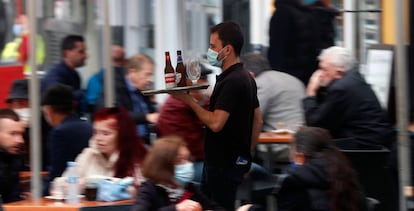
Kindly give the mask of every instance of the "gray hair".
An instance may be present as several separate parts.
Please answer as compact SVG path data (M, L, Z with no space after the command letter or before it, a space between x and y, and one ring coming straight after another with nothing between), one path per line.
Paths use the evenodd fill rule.
M322 51L318 57L319 61L320 60L328 55L331 56L329 62L333 65L335 66L344 68L344 71L347 71L355 67L356 62L355 58L351 55L350 51L345 48L337 46L332 46L328 48L327 48Z
M269 63L267 59L260 54L258 53L250 53L243 55L240 59L243 64L244 68L248 71L250 71L254 73L256 77L266 70L271 70L270 64Z

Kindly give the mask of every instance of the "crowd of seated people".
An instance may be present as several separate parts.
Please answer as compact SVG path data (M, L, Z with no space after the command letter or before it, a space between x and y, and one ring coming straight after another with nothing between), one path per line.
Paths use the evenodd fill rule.
M134 183L127 189L133 196L137 196L134 210L151 210L164 207L173 207L178 210L224 209L220 205L205 196L192 182L202 182L204 135L205 125L200 121L194 111L177 99L171 96L161 108L160 117L170 115L171 119L160 118L152 97L144 96L141 92L148 88L152 82L154 64L151 58L138 53L127 60L124 75L118 76L115 85L118 89L115 107L106 107L102 104L104 95L102 91L90 120L85 120L79 116L79 97L73 87L52 81L44 90L41 101L44 118L52 128L45 137L48 155L47 162L48 179L45 183L44 195L49 194L49 181L65 183L66 169L66 161L76 161L82 189L87 178L102 177L114 180L130 177L134 177ZM316 71L309 81L304 97L302 84L298 85L297 96L286 96L287 101L297 109L293 122L301 122L312 127L303 127L295 135L293 144L290 148L294 167L290 168L280 184L274 184L281 189L277 195L279 210L294 210L299 205L301 210L312 210L315 206L327 210L362 210L364 206L354 172L336 147L342 147L329 134L335 139L349 138L350 142L345 147L355 149L376 149L390 146L392 128L371 89L365 82L357 70L352 70L354 62L345 48L335 46L323 51L320 56L320 70ZM22 170L19 161L24 125L19 123L26 118L20 109L0 109L0 190L4 203L22 199L18 187L18 172ZM177 115L182 110L189 118L182 121L190 121L197 134L177 133L186 126L173 124L176 119L172 109L177 109ZM265 81L270 80L270 75L282 75L275 70L266 70L262 68L256 79L259 92L263 90ZM268 121L262 131L275 129L271 119L280 111L263 113L263 120ZM153 143L149 141L150 124L158 125L159 138ZM310 181L303 180L302 175L310 175L318 179L316 187L308 187ZM207 108L209 95L197 93L199 97L197 102ZM265 106L270 112L272 104L263 104L270 95L262 93L259 106ZM74 54L72 46L65 46L65 56L70 56ZM194 178L194 165L189 161L193 159L201 164L196 168L197 178ZM206 75L211 72L204 70L201 82L206 82ZM75 67L83 64L86 57L82 57ZM277 87L266 84L268 92ZM364 109L364 101L369 101L368 109ZM77 38L75 47L83 42ZM344 203L343 195L347 196L348 203ZM303 102L303 108L296 107Z

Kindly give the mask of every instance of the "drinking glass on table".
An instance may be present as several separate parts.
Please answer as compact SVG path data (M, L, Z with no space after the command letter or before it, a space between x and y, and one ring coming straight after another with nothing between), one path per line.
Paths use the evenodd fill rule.
M53 198L54 199L56 203L61 203L63 200L65 196L65 184L63 182L55 180L51 182L51 186L50 193Z
M191 58L187 59L187 77L192 81L192 85L196 85L201 75L201 71L200 60L198 57L189 57Z

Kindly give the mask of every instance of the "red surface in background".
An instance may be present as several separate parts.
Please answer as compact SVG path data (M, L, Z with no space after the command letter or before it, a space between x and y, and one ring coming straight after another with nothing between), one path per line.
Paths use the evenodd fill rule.
M19 79L23 79L24 77L23 70L23 66L21 65L10 65L8 66L0 66L0 108L8 107L8 105L5 101L8 96L11 85L14 80Z

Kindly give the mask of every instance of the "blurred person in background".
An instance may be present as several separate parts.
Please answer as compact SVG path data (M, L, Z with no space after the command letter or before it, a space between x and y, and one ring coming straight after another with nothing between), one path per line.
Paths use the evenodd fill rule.
M204 153L205 124L201 122L195 112L185 103L171 96L169 96L162 106L156 126L158 132L160 136L175 135L182 137L187 144L187 146L191 153L194 163L195 174L194 181L200 183L203 169ZM201 106L207 109L209 104L209 96L206 90L194 90L189 92ZM213 72L212 71L202 66L200 79L198 80L197 85L208 84L207 75Z
M318 54L324 49L335 45L335 38L336 34L335 19L340 12L336 9L330 6L322 0L304 0L304 4L308 6L314 18L315 22L316 30L318 41L317 46Z
M48 140L47 140L50 163L47 183L44 188L44 194L48 195L49 186L49 182L63 173L67 165L67 161L73 161L82 150L88 146L89 140L92 135L92 126L88 121L81 119L78 115L74 113L74 102L73 89L69 86L57 83L48 88L42 97L41 103L43 112L46 120L52 127L48 135Z
M88 107L89 112L94 113L95 111L96 104L104 89L104 69L101 69L95 74L91 76L88 82L87 86L86 95ZM124 80L125 68L124 68L126 61L125 56L125 52L123 47L118 45L112 45L112 62L114 74L115 81Z
M62 61L59 63L51 67L46 73L41 82L41 92L43 93L51 86L57 83L60 83L71 87L73 90L75 98L75 112L82 114L87 112L86 105L86 100L82 89L81 88L81 78L79 74L76 70L76 68L84 66L85 62L87 58L86 49L86 45L83 37L79 35L69 35L62 39L61 45Z
M25 127L29 127L30 125L31 116L30 112L29 103L30 103L28 95L28 80L26 79L18 79L13 81L12 85L10 88L9 94L6 100L6 103L8 103L9 107L15 111L19 116L21 122L22 121L25 125Z
M13 31L14 38L11 42L7 43L5 47L2 52L2 60L11 61L17 61L21 63L24 67L24 72L26 73L31 70L28 64L29 58L30 35L29 26L29 22L27 16L23 14L18 15L12 28L12 33ZM45 46L44 41L41 35L37 34L36 37L36 64L39 65L43 64L45 57Z
M355 67L356 61L348 50L342 47L333 46L323 50L319 57L319 69L312 76L307 87L307 97L303 99L303 104L305 112L306 125L310 126L321 127L327 129L336 141L337 146L344 149L374 149L390 148L395 138L392 126L387 117L386 111L383 110L372 88L366 82L360 73Z
M287 73L294 76L300 80L306 85L309 79L317 66L318 44L318 32L316 26L316 21L305 0L277 0L275 3L275 11L271 18L269 28L269 40L268 59L273 70L276 70Z
M257 85L257 94L259 101L263 122L263 126L262 131L268 132L278 129L288 129L292 131L296 130L298 126L304 122L304 113L302 105L302 100L305 96L305 88L302 82L293 76L286 73L275 70L272 70L266 58L259 54L255 53L250 53L245 55L241 56L241 60L246 70L253 74ZM273 160L276 162L289 162L289 147L285 144L272 144ZM260 144L256 147L259 152L267 152L268 147ZM256 154L263 159L264 159L260 154Z
M10 106L8 107L14 110L18 115L20 120L23 124L25 128L25 133L24 131L23 137L25 142L23 148L22 146L24 157L24 161L25 169L29 169L30 167L30 123L31 117L29 100L28 93L28 79L18 79L13 81L12 85L10 88L9 94L5 102ZM43 145L42 146L43 149L47 149ZM42 160L44 160L44 156L42 154ZM45 154L47 153L42 153Z
M255 79L258 91L257 92L258 97L262 114L263 124L263 131L269 131L278 129L282 129L276 127L278 122L282 122L289 128L293 130L296 125L303 123L304 119L304 113L301 100L305 97L305 86L296 78L288 74L276 70L272 70L266 58L259 54L255 53L251 53L241 56L241 60L246 70L254 74Z
M19 120L18 116L12 109L4 108L0 110L0 195L4 203L11 202L15 201L22 200L21 193L19 172L22 168L23 164L23 160L20 155L22 146L24 142L23 138L24 128L23 124Z
M142 164L147 152L143 142L135 133L135 126L134 122L126 110L121 107L106 107L97 111L93 117L93 125L94 133L91 139L89 147L84 149L75 159L80 179L80 183L82 188L88 179L102 178L115 180L127 177L131 177L135 178L134 187L129 188L130 193L135 195L136 189L144 180L141 172ZM56 181L61 183L65 183L66 170Z
M190 159L191 154L184 141L179 136L166 136L155 141L143 163L142 171L144 176L147 180L139 187L136 200L131 210L137 211L156 210L198 211L205 210L224 210L215 203L211 201L205 196L201 192L195 184L191 183L194 173L193 164Z
M359 188L356 174L350 165L346 157L336 148L332 139L328 131L322 128L310 127L301 127L294 136L294 141L291 147L291 157L294 165L286 171L286 175L280 181L280 188L277 194L277 200L278 210L283 211L299 210L308 211L327 211L331 210L340 211L353 211L364 210L365 202Z
M136 124L136 132L144 141L146 145L150 145L150 134L153 129L153 125L157 122L159 114L156 107L156 102L149 96L144 96L141 92L148 89L153 84L154 62L149 56L142 54L137 54L129 58L125 67L125 74L124 79L115 81L115 105L126 108L129 112ZM102 94L98 103L98 108L104 107L104 95Z

